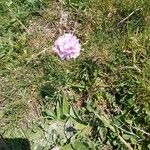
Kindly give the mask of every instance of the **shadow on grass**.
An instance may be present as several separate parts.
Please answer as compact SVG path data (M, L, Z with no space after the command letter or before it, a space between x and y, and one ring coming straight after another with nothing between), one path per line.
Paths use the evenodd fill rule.
M4 138L4 140L1 136L0 139L0 150L31 150L30 145L30 143L28 139L18 138L13 138L15 139L11 138Z

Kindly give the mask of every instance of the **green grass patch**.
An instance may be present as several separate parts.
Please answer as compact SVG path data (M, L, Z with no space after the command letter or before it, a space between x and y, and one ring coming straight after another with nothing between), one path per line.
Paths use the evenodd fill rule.
M0 132L9 147L18 150L22 149L18 143L18 139L27 139L25 146L30 143L31 149L52 149L57 146L63 150L80 150L96 150L117 149L121 150L128 149L132 150L136 149L141 150L145 150L150 149L150 109L149 111L150 104L149 100L150 96L150 50L150 29L149 12L150 14L149 0L136 0L132 1L126 0L121 1L101 0L66 0L60 1L32 0L18 1L20 0L2 1L0 3L0 60ZM52 47L53 43L60 34L60 19L62 11L68 13L68 27L63 27L69 30L74 30L74 34L79 37L82 47L81 55L75 60L66 61L61 59L52 52ZM12 138L17 140L7 140Z

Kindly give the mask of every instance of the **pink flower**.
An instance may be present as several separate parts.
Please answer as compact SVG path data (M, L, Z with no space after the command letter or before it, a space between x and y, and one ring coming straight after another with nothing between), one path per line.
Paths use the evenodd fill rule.
M65 33L65 34L59 37L58 38L55 42L53 48L54 52L55 52L63 59L68 59L66 60L73 58L75 59L76 58L80 55L81 45L80 47L79 39L77 37L70 33Z

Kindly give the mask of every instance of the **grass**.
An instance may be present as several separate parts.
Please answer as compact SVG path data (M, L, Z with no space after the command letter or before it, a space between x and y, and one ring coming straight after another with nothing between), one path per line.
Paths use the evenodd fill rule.
M1 0L0 5L0 60L1 58L0 69L0 133L5 139L9 138L16 139L27 139L30 143L31 149L35 150L42 149L47 150L58 146L63 150L79 149L86 150L105 150L114 149L123 150L127 149L134 150L146 150L150 149L150 105L149 101L150 95L150 36L150 26L149 15L150 11L149 0L131 0L118 1L108 0L104 1L100 0L63 0L65 1L27 0L23 1L15 0L7 1ZM64 61L53 54L51 47L62 29L60 22L62 11L68 13L68 21L66 29L68 31L73 30L75 34L79 37L82 47L81 55L75 60ZM23 149L16 141L10 140L12 144L7 144L13 149L17 150Z

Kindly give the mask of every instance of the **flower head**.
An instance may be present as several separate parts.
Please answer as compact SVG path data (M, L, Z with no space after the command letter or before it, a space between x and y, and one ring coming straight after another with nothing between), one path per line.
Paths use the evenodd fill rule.
M77 37L70 33L65 33L65 34L59 37L58 38L55 42L53 48L54 52L55 52L63 59L68 59L66 60L73 58L75 59L76 58L80 55L81 45L80 47L79 39Z

